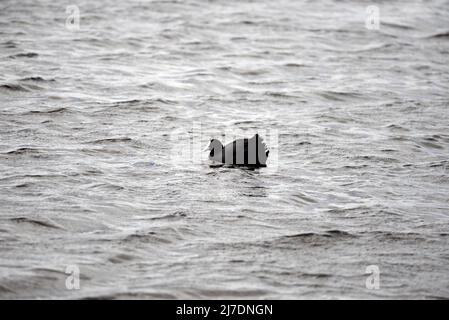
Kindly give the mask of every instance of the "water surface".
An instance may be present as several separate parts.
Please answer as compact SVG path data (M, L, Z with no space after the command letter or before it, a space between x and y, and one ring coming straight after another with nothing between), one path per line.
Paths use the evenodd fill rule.
M5 1L0 6L0 298L213 298L295 299L308 298L449 298L449 116L449 4L445 1L374 1L380 9L380 30L365 28L366 8L372 2L358 1L128 1L77 1L81 16L79 32L65 29L67 1ZM268 129L278 133L278 144L270 146L278 161L256 171L214 167L188 160L173 164L173 131L189 134L194 123L201 123L203 138L208 139L225 129L253 133ZM70 265L80 266L81 290L67 290L65 269ZM376 264L380 271L380 290L367 290L365 269Z

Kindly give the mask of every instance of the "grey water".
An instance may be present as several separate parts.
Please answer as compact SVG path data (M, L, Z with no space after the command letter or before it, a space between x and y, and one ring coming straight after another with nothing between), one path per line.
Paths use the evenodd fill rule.
M239 1L75 1L80 13L79 30L67 27L69 1L29 1L0 0L0 298L5 299L233 299L449 299L449 2L433 1ZM249 136L269 130L276 133L276 143L266 143L271 151L266 168L248 170L214 166L185 157L173 158L175 148L188 149L189 140L172 140L174 131L189 136L195 123L201 123L201 137L206 140L238 129ZM380 28L367 26L367 6L379 8ZM79 269L79 289L66 285L74 266ZM369 285L375 275L379 286Z

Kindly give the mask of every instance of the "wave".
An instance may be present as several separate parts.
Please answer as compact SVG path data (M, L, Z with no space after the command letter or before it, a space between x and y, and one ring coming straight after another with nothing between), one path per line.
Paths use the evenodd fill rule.
M297 99L298 98L297 96L282 92L266 92L265 95L268 96L275 98L293 99Z
M128 137L121 137L119 138L107 138L94 140L86 142L86 143L93 144L99 144L110 143L114 143L131 142L132 140L132 139Z
M103 294L89 295L81 298L81 300L105 300L120 299L118 300L125 299L134 299L151 300L155 299L170 300L174 300L180 297L174 296L176 295L160 292L132 292L128 291L124 291L108 294Z
M47 110L32 110L28 112L24 113L24 115L31 114L51 114L60 113L64 113L68 111L68 109L63 107L61 107L59 108Z
M52 78L50 79L45 79L39 76L30 76L32 77L27 77L20 79L20 81L29 82L29 81L34 82L53 82L56 80Z
M0 293L7 294L5 293L12 294L10 293L14 293L16 292L7 286L2 284L0 284Z
M17 44L13 41L9 40L9 41L4 42L0 45L6 48L10 48L10 49L18 47L17 46Z
M125 187L118 185L110 183L96 183L88 187L89 189L94 190L116 191L120 191L125 189Z
M55 229L64 229L64 228L56 224L51 221L47 221L35 219L33 219L25 217L19 217L15 218L12 218L8 220L18 223L26 223L31 224L35 226L50 228Z
M137 106L138 107L145 107L146 109L151 108L156 108L155 104L159 104L160 103L162 104L173 105L177 102L169 99L161 98L151 98L149 99L133 99L113 102L111 103L103 104L102 106L109 108L110 107L114 108L117 107L122 107L126 106L133 107Z
M396 23L397 22L388 22L382 21L382 26L390 27L405 30L411 30L415 29L414 27L409 25Z
M26 88L27 87L17 84L2 84L4 85L0 85L0 89L17 92L26 92L30 90Z
M442 31L444 32L439 32L428 36L425 38L435 38L439 39L443 38L446 39L444 38L449 38L449 31Z
M341 230L329 230L322 233L316 233L312 232L306 233L302 233L284 236L282 237L285 238L301 238L303 239L316 237L320 238L324 237L325 238L334 238L351 237L355 237L355 235L349 233Z
M286 63L282 65L289 68L300 68L307 67L307 65L299 63Z
M431 238L437 238L441 236L440 234L436 234L432 236L431 234L424 234L413 232L402 232L382 231L371 231L367 232L361 232L362 235L372 236L380 241L409 241L411 240L416 241L420 241L424 242L434 240Z
M308 232L282 236L273 240L269 241L265 241L265 245L276 245L287 246L287 248L294 247L299 244L306 244L314 246L319 246L323 245L332 244L338 241L342 241L358 237L356 235L340 230L329 230L321 233L315 232Z
M25 147L21 147L14 150L8 151L5 153L2 154L14 155L18 155L31 153L36 154L36 153L40 153L40 150L35 148Z
M11 55L8 57L12 59L21 58L34 58L40 56L36 53L32 52L27 52L29 53L21 53L13 55Z
M337 91L326 90L326 91L317 92L317 96L318 95L328 100L335 101L344 101L349 98L358 99L366 99L366 97L361 94L353 92L349 92Z
M187 216L187 214L183 212L179 211L176 211L176 212L160 216L152 217L148 218L148 220L158 220L177 219L182 218Z
M355 156L348 156L345 158L357 161L358 160L368 161L372 161L378 163L399 163L401 162L397 159L391 157L387 157L372 155L359 155Z
M109 258L108 259L109 262L116 264L118 264L130 261L135 259L136 257L132 255L128 254L120 253L121 254L117 254Z
M150 243L159 244L170 244L186 240L190 236L196 236L198 235L195 229L185 226L179 227L157 227L153 228L149 231L137 231L136 233L130 234L124 237L122 241L125 242Z

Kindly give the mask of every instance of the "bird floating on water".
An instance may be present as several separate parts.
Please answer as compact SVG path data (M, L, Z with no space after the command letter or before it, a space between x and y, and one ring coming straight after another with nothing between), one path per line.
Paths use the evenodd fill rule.
M225 146L217 139L212 139L207 149L210 150L209 159L219 163L235 166L258 167L266 167L266 163L269 153L267 147L262 138L256 133L252 138L248 139L247 138L234 140L233 142L229 143Z

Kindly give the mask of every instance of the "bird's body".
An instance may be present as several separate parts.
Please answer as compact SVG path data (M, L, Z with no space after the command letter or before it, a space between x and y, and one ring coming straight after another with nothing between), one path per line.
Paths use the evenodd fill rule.
M269 152L262 138L257 134L249 139L238 139L224 146L218 139L212 139L209 146L210 153L209 155L209 159L219 163L236 166L259 167L265 167Z

